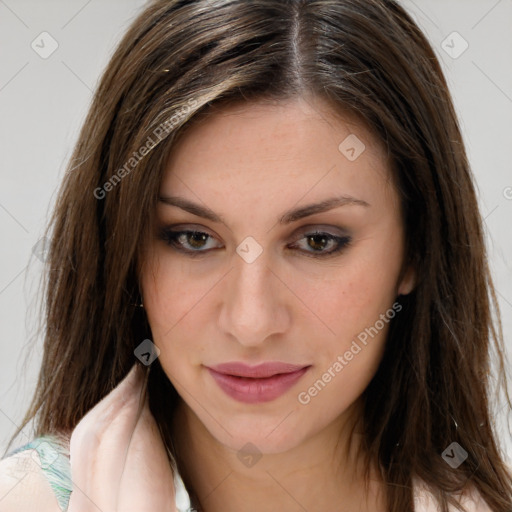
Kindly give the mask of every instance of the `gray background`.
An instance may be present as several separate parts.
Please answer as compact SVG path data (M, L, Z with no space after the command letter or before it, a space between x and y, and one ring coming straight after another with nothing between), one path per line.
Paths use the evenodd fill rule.
M2 244L0 254L0 447L2 451L28 405L35 383L42 350L41 336L31 340L37 333L37 292L42 263L33 253L33 248L41 237L59 185L97 82L116 43L145 2L141 0L60 0L0 0L0 147L1 151L0 224ZM492 270L498 290L508 356L512 357L512 241L510 227L512 216L512 0L403 0L402 4L407 8L429 37L443 65L461 122L469 156L477 182L482 213L484 217ZM499 417L499 427L508 457L512 461L512 444L502 413ZM58 43L57 50L44 60L32 47L32 43L42 53ZM32 434L26 428L20 441L28 441ZM47 31L56 43L47 36L39 36Z

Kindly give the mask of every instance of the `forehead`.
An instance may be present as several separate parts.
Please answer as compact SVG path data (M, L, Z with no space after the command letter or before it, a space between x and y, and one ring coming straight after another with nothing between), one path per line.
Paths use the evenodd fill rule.
M265 198L270 202L310 202L334 193L354 195L370 203L375 202L383 195L389 199L389 183L390 174L387 156L382 144L356 117L347 113L339 114L328 104L318 99L301 98L279 103L260 102L227 106L210 112L188 128L173 148L162 177L161 192L176 195L181 194L192 199L191 192L206 200L219 193L225 200L235 194L250 201Z

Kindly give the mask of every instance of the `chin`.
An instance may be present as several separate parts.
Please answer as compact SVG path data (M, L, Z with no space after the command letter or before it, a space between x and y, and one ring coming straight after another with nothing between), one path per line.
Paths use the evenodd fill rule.
M290 421L296 413L292 413L287 417L285 413L277 417L273 416L267 417L258 417L257 413L249 415L233 414L231 418L217 422L210 417L206 418L200 418L200 421L204 420L203 425L214 438L221 444L234 451L238 452L249 444L250 446L254 445L258 451L264 454L273 454L285 452L297 446L307 437L308 427L303 421L298 423L297 419Z

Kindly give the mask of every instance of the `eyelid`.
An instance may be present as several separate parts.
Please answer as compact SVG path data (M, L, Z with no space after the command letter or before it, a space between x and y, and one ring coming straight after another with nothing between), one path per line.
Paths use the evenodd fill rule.
M204 226L195 224L188 224L184 223L174 224L170 224L162 223L158 229L158 233L167 232L167 233L174 232L172 233L183 232L192 232L203 233L209 236L209 237L218 241L219 237L210 230Z
M348 236L348 230L344 229L340 227L336 226L321 224L310 224L297 228L294 232L294 236L297 234L308 234L317 232L320 233L326 233L338 236Z

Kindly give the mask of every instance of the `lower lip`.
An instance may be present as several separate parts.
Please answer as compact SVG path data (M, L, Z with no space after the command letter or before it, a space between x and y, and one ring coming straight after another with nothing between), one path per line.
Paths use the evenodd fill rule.
M309 367L306 367L294 372L283 374L279 374L265 378L246 378L223 374L209 368L208 369L213 378L222 390L230 397L238 401L246 403L259 403L271 401L282 395L289 389L305 374Z

